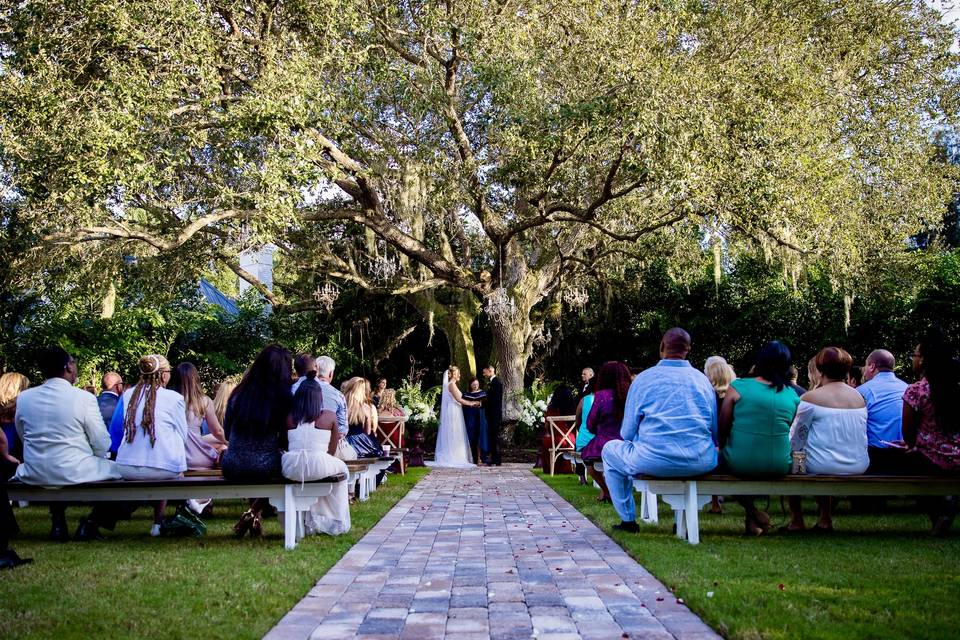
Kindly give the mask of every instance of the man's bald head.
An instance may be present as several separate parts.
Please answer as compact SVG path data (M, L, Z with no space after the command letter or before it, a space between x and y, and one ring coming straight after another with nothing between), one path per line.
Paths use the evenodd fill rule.
M123 383L122 378L118 373L112 372L108 372L103 375L101 383L101 389L104 391L112 391L119 394L118 387L122 388Z
M686 359L691 347L691 339L689 334L683 328L675 327L668 330L663 336L660 347L660 353L662 358L667 359Z
M878 349L871 352L866 359L866 365L873 365L873 367L877 372L888 371L893 371L895 368L895 359L892 353L883 349Z

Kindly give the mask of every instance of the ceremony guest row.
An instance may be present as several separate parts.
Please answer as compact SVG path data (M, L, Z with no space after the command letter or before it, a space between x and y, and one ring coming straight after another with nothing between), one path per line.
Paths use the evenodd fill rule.
M630 383L630 370L621 362L605 362L594 379L586 379L576 414L576 447L600 490L599 501L611 501L622 522L615 528L638 532L633 491L634 476L687 477L718 471L745 477L778 477L792 472L832 475L886 474L903 475L960 474L960 363L941 333L931 330L916 347L911 364L920 381L910 385L894 376L895 360L889 351L877 349L868 356L860 380L850 377L854 359L840 347L825 347L809 363L811 390L798 387L789 349L776 340L760 348L748 377L738 378L722 357L709 358L703 374L689 364L690 335L681 328L667 330L661 342L659 364L639 373ZM957 511L956 497L923 499L936 535L948 531ZM770 529L769 515L755 508L755 496L737 497L745 510L745 533L759 536ZM811 531L832 531L832 499L818 496L819 517ZM791 522L780 530L790 532L806 530L799 496L790 497ZM603 476L592 469L596 461L602 461Z
M378 414L369 382L359 377L345 381L342 392L331 385L336 365L331 358L299 354L294 364L299 375L293 380L290 353L278 344L264 348L241 378L222 382L213 400L203 393L195 365L183 362L174 369L163 355L149 355L139 359L137 384L127 389L118 373L106 373L99 397L75 386L78 368L73 357L60 347L45 348L38 363L45 382L31 389L27 378L15 372L0 376L3 433L0 437L0 475L30 484L57 486L109 480L163 480L180 478L187 470L220 469L227 480L274 480L281 477L305 482L348 473L344 460L383 455L383 449L375 438ZM318 499L307 522L307 532L337 535L350 530L349 489L342 480L329 496ZM140 504L97 503L76 529L74 540L99 540L101 527L112 530L118 519L127 519ZM18 529L6 495L0 495L0 568L22 562L6 545ZM261 514L267 501L254 498L234 529L237 536L261 534ZM64 505L51 505L51 539L63 542L69 540ZM386 415L402 415L392 389L381 388L378 400ZM160 535L166 503L156 502L151 535ZM199 514L209 501L189 500L186 505Z

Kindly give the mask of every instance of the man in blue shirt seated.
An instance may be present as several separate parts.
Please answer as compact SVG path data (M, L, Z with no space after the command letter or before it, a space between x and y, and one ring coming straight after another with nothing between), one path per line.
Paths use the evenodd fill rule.
M622 441L610 441L603 447L602 456L605 477L613 504L622 521L616 528L627 531L638 531L633 490L633 476L645 474L666 477L683 477L707 473L717 466L716 438L717 424L716 396L710 381L686 360L691 347L690 335L682 328L672 328L665 333L660 344L660 362L637 375L628 392L621 431Z
M895 359L889 351L879 349L872 352L867 358L864 368L864 383L856 389L864 397L868 414L867 421L868 451L870 462L867 474L895 474L902 463L902 455L904 450L897 445L902 443L902 418L903 396L908 384L894 375Z

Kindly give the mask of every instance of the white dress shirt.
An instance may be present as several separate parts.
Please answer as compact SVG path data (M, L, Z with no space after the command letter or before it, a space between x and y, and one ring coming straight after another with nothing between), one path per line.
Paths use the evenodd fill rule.
M16 428L23 442L24 460L17 470L14 478L29 484L56 486L100 481L121 478L115 463L103 457L109 452L110 438L94 395L73 386L63 378L51 378L39 386L23 391L18 398L15 420Z

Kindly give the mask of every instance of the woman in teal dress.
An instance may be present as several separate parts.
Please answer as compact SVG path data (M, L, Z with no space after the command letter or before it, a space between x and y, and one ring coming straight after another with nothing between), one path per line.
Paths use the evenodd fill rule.
M575 446L577 452L581 452L584 447L594 438L594 434L589 431L586 426L587 420L593 406L594 394L594 380L590 379L584 389L584 394L577 407L575 415L575 422L578 428ZM586 477L586 468L582 463L578 462L575 466L576 472L580 479L580 484L584 486L587 482Z
M719 416L719 440L721 451L721 462L726 470L738 476L757 477L783 476L789 473L792 461L789 433L800 399L787 382L791 356L789 349L779 341L772 341L760 348L754 369L755 377L735 380L726 395ZM768 532L770 525L769 515L755 508L755 496L744 496L737 499L746 510L745 529L748 534L759 535Z

